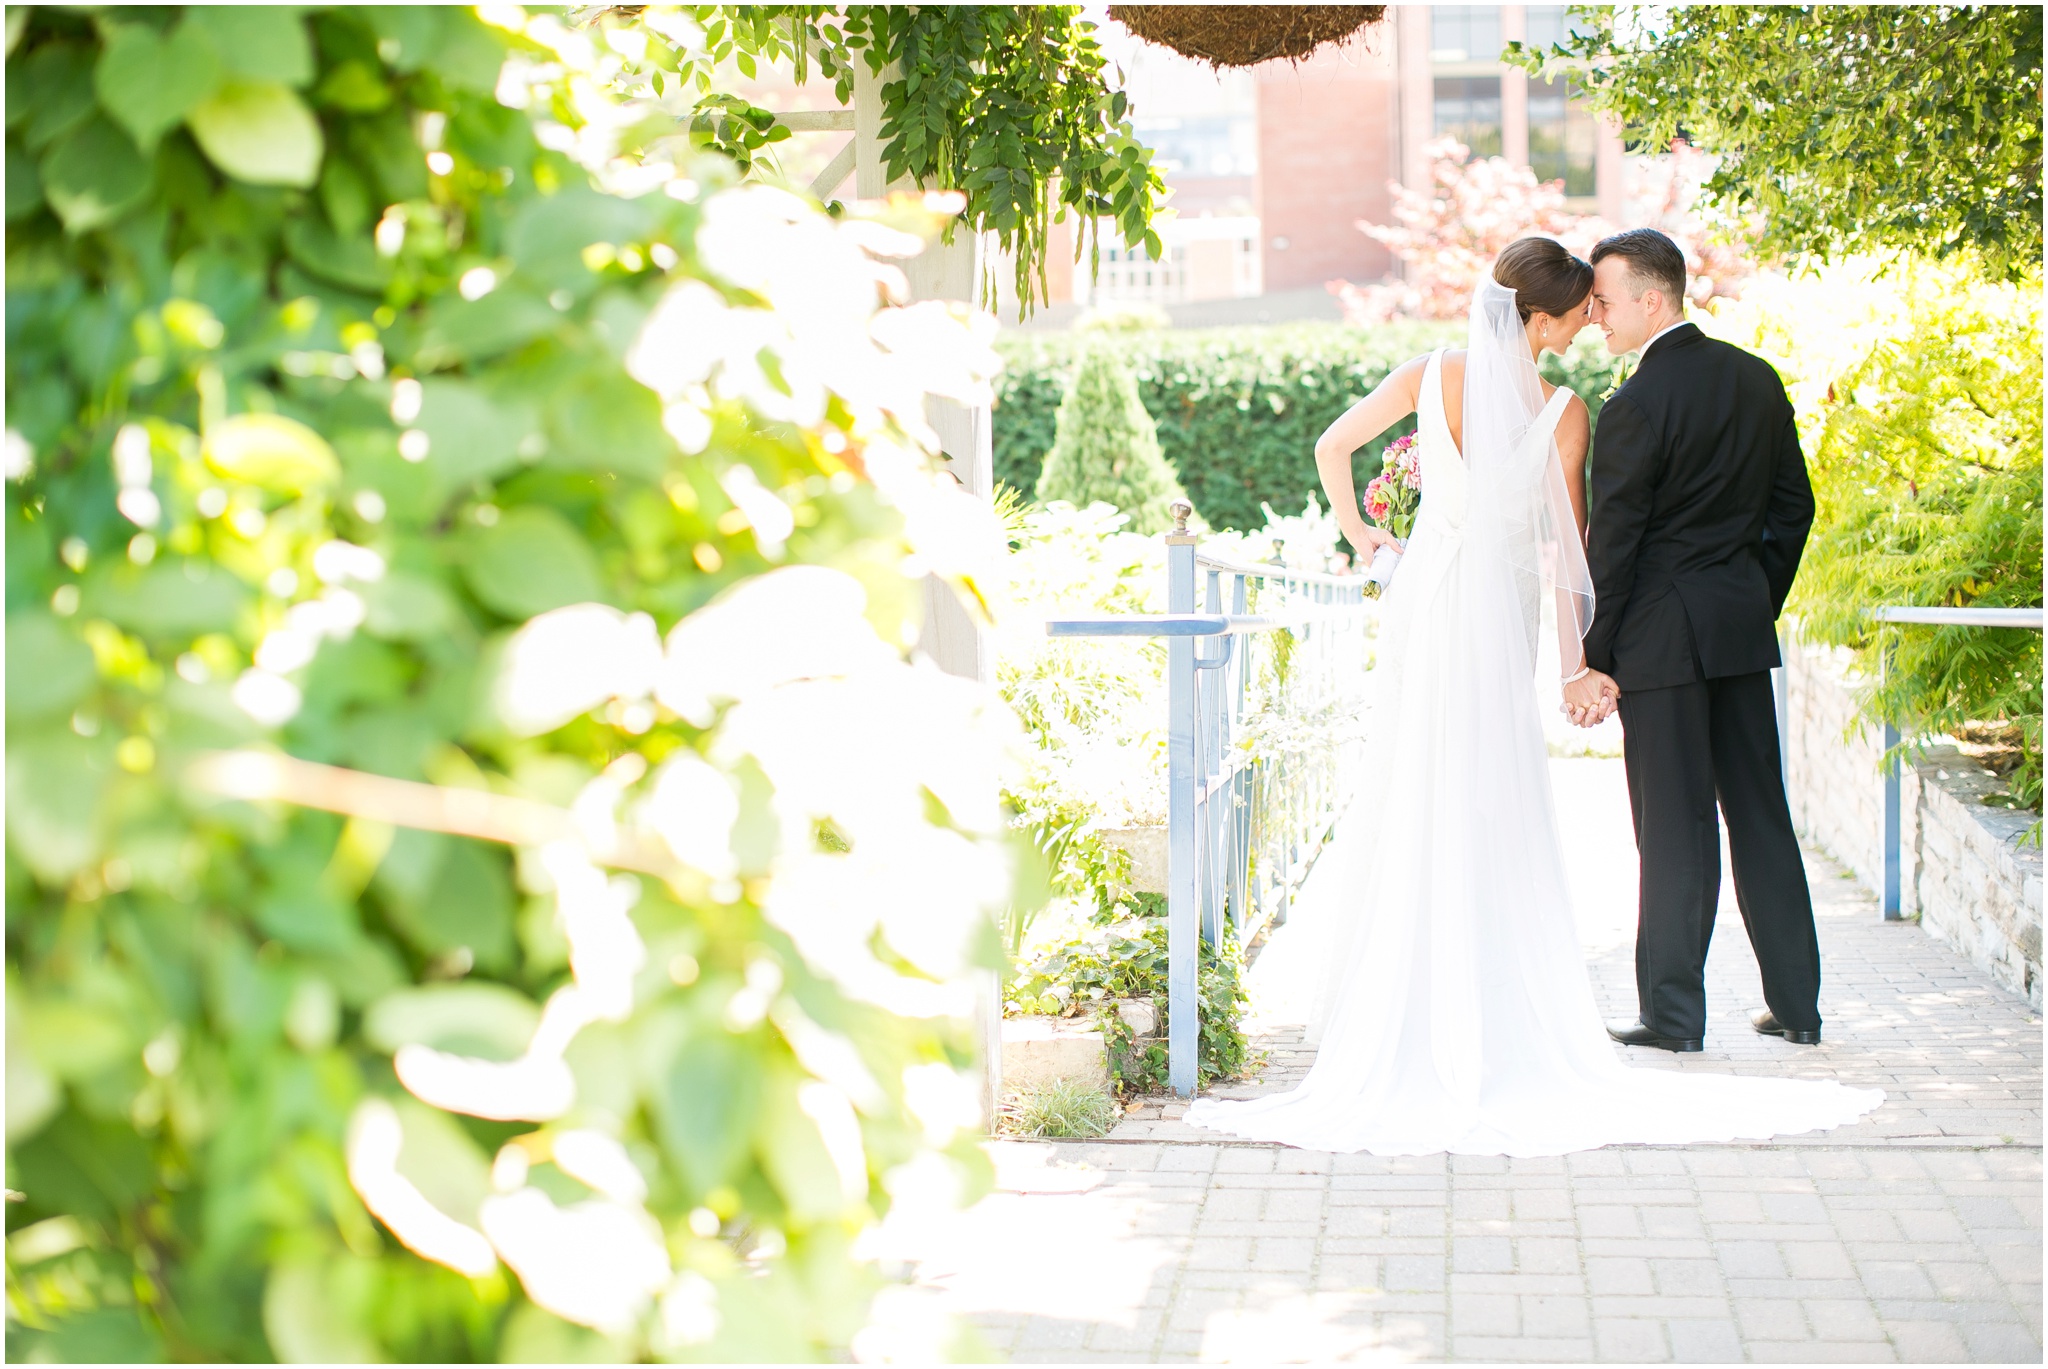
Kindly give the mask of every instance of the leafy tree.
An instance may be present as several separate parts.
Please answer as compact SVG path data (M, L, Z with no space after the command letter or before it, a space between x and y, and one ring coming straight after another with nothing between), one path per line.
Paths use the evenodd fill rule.
M1158 534L1173 526L1170 504L1186 496L1160 448L1153 419L1143 405L1131 373L1110 342L1090 346L1056 415L1056 436L1035 489L1039 501L1066 500L1081 508L1100 500L1130 515L1129 531Z
M1942 255L1978 251L1994 273L2010 277L2039 268L2042 225L2042 27L2038 10L2029 6L1737 5L1575 7L1570 36L1546 54L1510 43L1508 57L1534 72L1569 65L1596 107L1618 116L1638 142L1660 148L1682 135L1722 159L1708 188L1712 197L1737 214L1762 213L1764 252L1831 254L1886 246Z
M987 360L942 306L874 312L889 271L858 244L906 250L939 225L915 205L845 226L768 187L734 188L730 161L625 154L605 79L635 46L630 24L433 7L44 9L7 13L7 1129L9 1352L27 1360L811 1359L848 1352L932 1357L946 1341L908 1316L864 1327L879 1280L852 1243L896 1199L983 1186L964 1005L1009 885L991 729L977 692L900 659L920 590L904 561L964 578L977 506L936 479L919 438L927 389L972 400Z
M1873 605L2020 606L2040 604L2042 566L2040 305L2029 290L1974 280L1966 270L1920 263L1875 279L1868 263L1770 285L1707 323L1715 332L1770 357L1787 376L1816 489L1818 517L1794 590L1793 608L1807 637L1855 649L1866 681L1866 716L1891 718L1905 735L1952 732L1968 721L2010 722L2020 733L2022 764L2010 780L2015 799L2037 806L2041 781L2042 646L2037 631L1874 625L1866 613Z

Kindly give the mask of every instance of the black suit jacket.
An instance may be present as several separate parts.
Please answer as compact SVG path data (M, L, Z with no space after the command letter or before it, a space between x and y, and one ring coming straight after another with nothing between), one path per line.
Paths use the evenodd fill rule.
M1589 567L1595 590L1595 616L1584 642L1588 664L1611 675L1623 691L1658 688L1766 670L1781 664L1774 625L1789 592L1815 511L1791 407L1777 373L1763 360L1685 324L1658 340L1600 412L1589 467Z

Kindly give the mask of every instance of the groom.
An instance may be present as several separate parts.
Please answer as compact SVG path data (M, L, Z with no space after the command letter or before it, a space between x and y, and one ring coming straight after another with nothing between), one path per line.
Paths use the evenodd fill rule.
M1815 510L1790 406L1776 373L1761 359L1705 335L1684 320L1686 268L1678 245L1655 229L1634 229L1606 238L1595 247L1592 316L1615 354L1642 352L1636 371L1602 407L1590 463L1589 565L1597 610L1583 646L1593 672L1567 688L1566 703L1577 719L1603 716L1617 690L1625 741L1625 763L1641 867L1636 964L1640 1020L1608 1025L1615 1041L1676 1051L1701 1050L1706 1011L1703 973L1721 885L1716 804L1727 827L1737 899L1762 975L1767 1008L1752 1019L1755 1030L1802 1044L1819 1043L1819 951L1804 870L1784 791L1769 670L1780 664L1774 625L1790 589Z

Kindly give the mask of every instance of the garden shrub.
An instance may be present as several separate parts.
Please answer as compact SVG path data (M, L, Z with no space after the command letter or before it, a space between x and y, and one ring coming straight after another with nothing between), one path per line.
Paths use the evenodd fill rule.
M1140 401L1132 375L1111 345L1105 343L1087 349L1055 416L1055 442L1045 458L1035 491L1040 502L1063 500L1081 507L1100 501L1130 515L1129 531L1140 534L1161 534L1173 526L1170 504L1186 497L1161 453L1153 420Z
M2042 603L2042 396L2040 309L2037 291L1988 282L1962 265L1906 262L1850 262L1807 277L1765 284L1737 306L1722 306L1708 327L1772 360L1788 378L1819 508L1790 604L1805 637L1854 649L1865 680L1865 717L1892 719L1907 737L1953 732L1969 721L2007 722L2016 732L2021 756L2009 780L2015 801L2038 808L2041 788L2042 634L2026 630L1873 624L1865 611L1878 605L2015 606Z
M1094 1016L1105 1033L1113 1077L1122 1093L1163 1092L1168 1086L1167 1040L1169 1028L1167 921L1162 904L1137 912L1126 902L1093 917L1089 930L1050 950L1008 985L1007 997L1019 1012ZM1233 934L1227 930L1221 945L1201 942L1197 981L1199 1085L1240 1076L1253 1060L1242 1022L1248 999L1243 983L1243 957ZM1141 1040L1114 1009L1115 999L1148 998L1158 1011L1159 1036Z
M900 658L924 582L905 563L959 572L905 526L964 528L979 516L907 437L932 378L871 342L878 265L824 215L709 158L682 169L617 161L622 107L595 119L613 14L572 35L555 16L433 7L322 9L9 10L7 149L7 1187L8 1353L21 1360L805 1360L846 1356L882 1280L853 1244L898 1195L984 1188L967 1011L1011 867L982 692ZM574 842L518 849L273 802L220 801L186 783L193 760L220 747L373 771L472 812L507 800L578 813L576 831L640 833L662 878L604 874ZM980 363L966 331L914 310L887 317L958 393Z
M1157 330L1115 334L1011 333L996 343L1005 363L992 419L995 479L1024 491L1036 490L1044 459L1056 442L1056 414L1088 346L1115 345L1134 376L1142 402L1154 420L1160 446L1202 519L1214 528L1257 529L1265 521L1261 505L1290 511L1321 495L1313 444L1332 420L1370 391L1399 363L1441 345L1460 345L1464 329L1454 324L1393 324L1369 329L1317 323L1202 330ZM1595 413L1620 370L1590 329L1562 365L1546 355L1543 374L1576 390ZM1377 471L1383 445L1413 428L1411 419L1397 425L1354 455L1354 477L1359 490Z

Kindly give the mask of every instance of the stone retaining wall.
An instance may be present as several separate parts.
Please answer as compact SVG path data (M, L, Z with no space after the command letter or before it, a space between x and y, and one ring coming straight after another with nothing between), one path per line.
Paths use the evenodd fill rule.
M2042 1002L2042 851L2019 842L2034 820L2033 814L1986 806L1981 799L2002 789L1994 776L1952 744L1934 745L1901 776L1901 903L1904 916L1918 918L1924 930L1955 947L2038 1007ZM1785 680L1788 796L1798 830L1848 867L1873 891L1883 893L1883 788L1881 731L1856 721L1857 678L1846 650L1787 642Z

